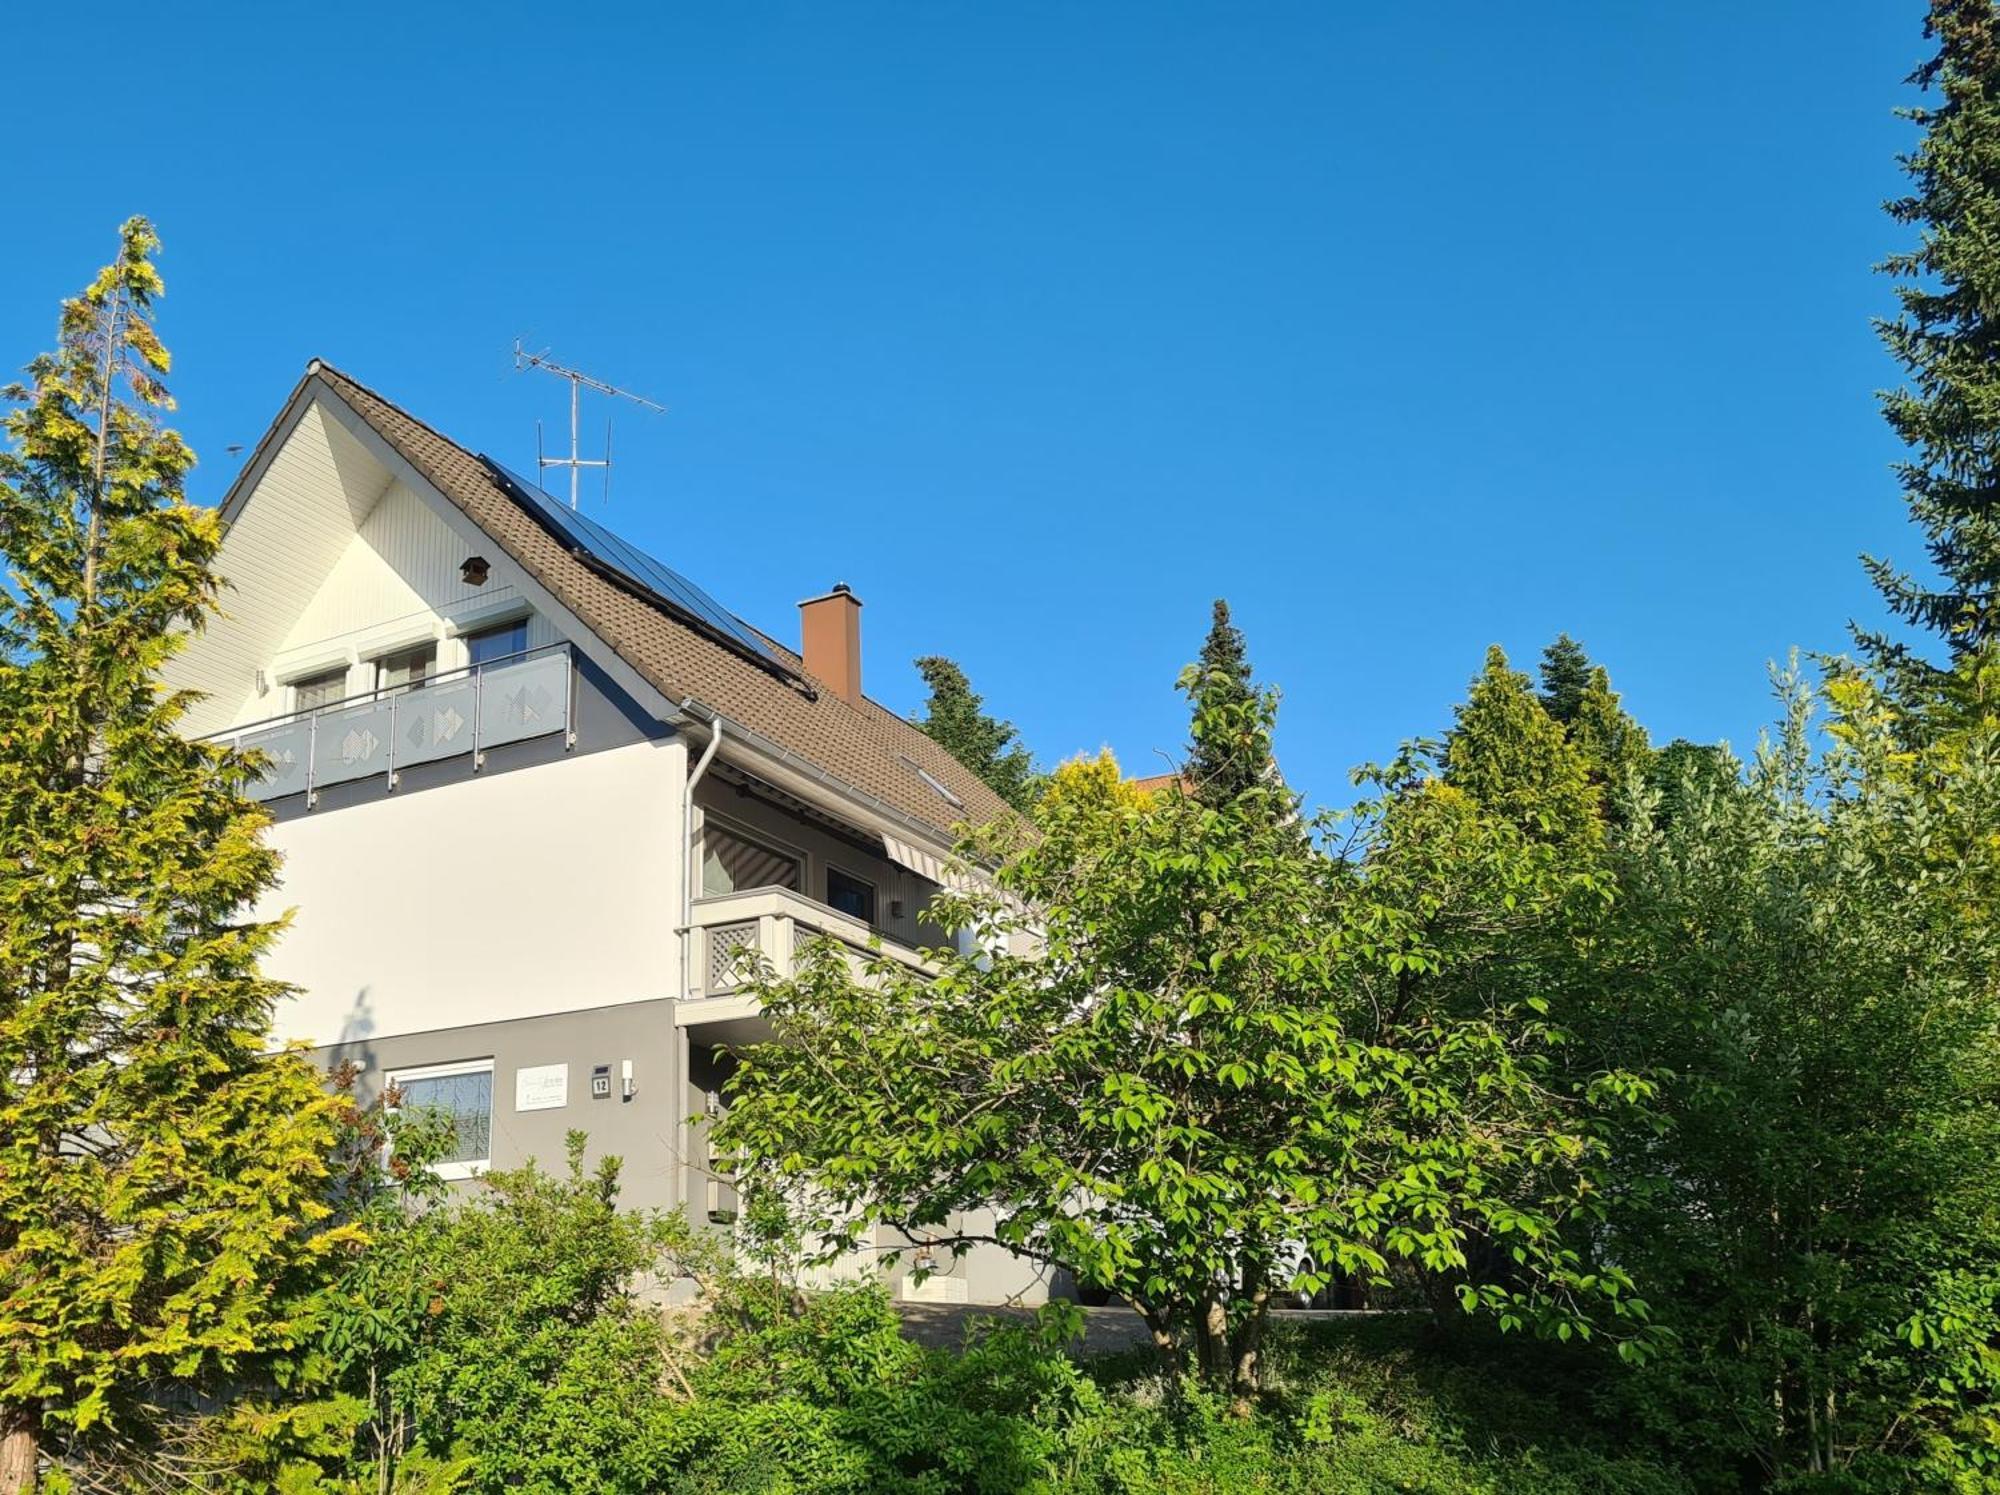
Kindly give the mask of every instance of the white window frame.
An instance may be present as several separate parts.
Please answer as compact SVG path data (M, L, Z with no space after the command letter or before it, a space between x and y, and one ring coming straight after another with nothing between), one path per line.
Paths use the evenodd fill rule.
M450 1078L477 1073L495 1074L494 1058L487 1058L401 1068L385 1073L385 1087L400 1088L407 1081ZM436 1162L429 1170L442 1180L453 1181L471 1179L490 1171L493 1117L497 1115L497 1093L489 1086L489 1154L486 1158Z

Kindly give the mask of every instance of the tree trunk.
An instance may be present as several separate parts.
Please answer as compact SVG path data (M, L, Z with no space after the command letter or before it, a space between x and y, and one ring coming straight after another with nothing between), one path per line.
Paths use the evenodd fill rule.
M1155 1352L1159 1359L1163 1375L1170 1388L1175 1384L1180 1366L1177 1346L1173 1336L1171 1319L1168 1313L1158 1311L1145 1304L1134 1301L1134 1305L1149 1328Z
M1218 1389L1227 1384L1231 1371L1228 1306L1222 1295L1211 1293L1203 1299L1198 1327L1201 1347L1201 1367L1205 1380Z
M39 1459L39 1419L33 1407L10 1406L0 1412L0 1495L25 1495L36 1488Z
M1260 1382L1261 1341L1267 1318L1269 1299L1268 1285L1258 1276L1246 1275L1246 1287L1250 1288L1248 1316L1239 1328L1233 1348L1234 1360L1232 1375L1232 1416L1249 1417Z

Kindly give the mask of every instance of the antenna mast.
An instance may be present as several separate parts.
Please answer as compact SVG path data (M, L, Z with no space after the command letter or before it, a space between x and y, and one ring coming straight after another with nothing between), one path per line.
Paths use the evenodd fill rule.
M546 349L539 353L529 353L518 337L514 344L515 369L539 368L570 382L570 451L568 457L550 458L543 454L538 439L537 478L550 467L567 467L570 479L570 504L573 510L578 507L580 475L584 467L604 468L607 497L610 477L610 427L608 421L604 457L600 459L583 459L580 455L580 390L586 387L603 394L627 400L654 412L664 413L667 407L630 391L615 387L551 360Z

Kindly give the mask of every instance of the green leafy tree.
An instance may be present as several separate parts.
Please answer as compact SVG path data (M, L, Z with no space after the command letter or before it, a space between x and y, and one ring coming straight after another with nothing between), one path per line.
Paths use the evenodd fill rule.
M1589 764L1535 695L1528 677L1510 667L1505 654L1497 645L1488 649L1484 670L1473 682L1467 700L1457 708L1455 723L1447 736L1444 755L1444 780L1471 796L1479 805L1533 837L1568 844L1587 844L1599 835L1598 793L1591 781Z
M912 723L941 745L1014 808L1025 813L1032 808L1040 783L1031 754L1013 724L985 713L983 698L973 691L963 669L948 657L928 656L914 661L930 692L922 715L912 716Z
M1654 798L1653 819L1663 827L1708 796L1729 792L1740 785L1740 767L1724 745L1697 743L1678 737L1655 751L1647 768L1647 785Z
M1910 382L1882 396L1885 416L1912 453L1898 470L1908 511L1924 533L1935 582L1920 581L1877 558L1867 559L1869 572L1896 615L1944 639L1961 686L1990 701L1994 647L2000 643L2000 357L1996 357L1995 305L2000 303L2000 245L1993 228L2000 219L2000 24L1991 0L1930 0L1926 30L1938 49L1909 79L1935 96L1935 102L1905 112L1925 132L1916 149L1902 160L1912 191L1887 205L1892 218L1919 231L1917 247L1884 260L1880 268L1897 279L1901 314L1880 324L1881 335ZM1903 644L1874 636L1864 641L1905 688L1933 694L1948 683L1951 671L1926 663Z
M1822 754L1807 724L1815 693L1787 676L1784 726L1741 787L1687 780L1692 793L1664 826L1635 822L1610 847L1621 891L1587 950L1602 1006L1581 1024L1583 1044L1665 1077L1653 1126L1618 1140L1607 1250L1631 1270L1673 1334L1672 1346L1629 1385L1636 1419L1729 1478L1747 1467L1776 1488L1991 1489L2000 1448L2000 1040L1994 1028L1999 962L2000 738L1990 725L1951 743L1909 751L1895 713L1869 680L1839 677L1823 693L1832 710Z
M1243 1407L1259 1384L1266 1312L1281 1291L1323 1287L1334 1273L1383 1280L1393 1264L1451 1283L1455 1303L1566 1336L1601 1318L1638 1317L1615 1268L1588 1269L1562 1241L1561 1223L1591 1208L1595 1107L1637 1092L1613 1075L1584 1093L1553 1089L1549 1050L1559 1042L1506 935L1575 893L1553 853L1445 784L1374 800L1357 818L1351 860L1326 857L1298 830L1282 785L1258 773L1233 798L1062 796L1041 819L1042 836L1000 867L998 895L946 894L938 916L978 935L971 952L937 951L931 977L884 957L857 974L837 950L819 947L789 976L766 973L757 990L778 1040L743 1051L715 1142L743 1176L814 1207L813 1229L827 1254L854 1248L881 1225L939 1251L993 1241L1131 1301L1171 1370L1189 1366ZM1195 744L1214 763L1267 757L1273 698L1217 704L1194 668ZM1481 1277L1473 1247L1499 1243L1506 1271ZM1505 963L1508 974L1480 988L1471 968Z
M298 1055L264 1056L278 985L257 971L277 926L244 918L277 873L260 809L243 795L255 766L224 747L184 739L176 729L187 702L157 686L157 667L215 608L218 517L184 501L189 449L161 423L168 358L149 316L159 290L152 229L138 218L124 225L118 259L62 309L58 350L31 363L4 422L9 447L0 457L0 541L11 583L0 590L0 1492L29 1488L48 1439L137 1431L160 1388L230 1373L300 1340L283 1286L352 1236L345 1227L322 1229L335 1103Z
M1577 719L1595 667L1580 643L1565 632L1544 649L1539 671L1541 687L1539 700L1551 718L1567 727Z

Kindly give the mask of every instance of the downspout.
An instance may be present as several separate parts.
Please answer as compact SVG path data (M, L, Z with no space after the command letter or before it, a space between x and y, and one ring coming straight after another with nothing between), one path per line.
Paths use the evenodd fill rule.
M683 796L684 863L681 932L681 976L680 998L685 1001L691 988L692 962L692 905L694 898L695 857L692 818L695 791L711 765L724 736L724 719L711 709L701 706L690 697L680 701L680 710L686 716L705 721L708 731L708 741L685 781Z
M688 1000L693 964L692 908L696 867L692 818L695 791L714 759L724 735L723 719L712 710L700 706L691 698L684 698L679 705L683 718L705 719L709 735L706 745L685 780L682 801L683 860L682 918L679 931L681 982L676 1001ZM675 1172L676 1186L673 1192L691 1224L695 1222L691 1199L686 1198L691 1142L687 1118L683 1114L676 1126L679 1159ZM691 1043L687 1028L675 1023L675 1052L683 1113L691 1065Z

